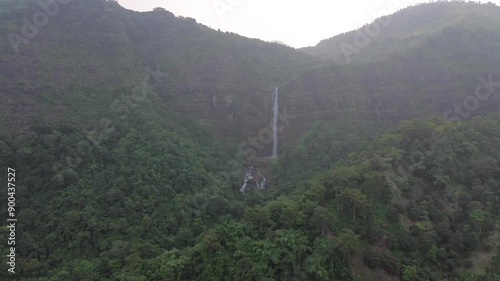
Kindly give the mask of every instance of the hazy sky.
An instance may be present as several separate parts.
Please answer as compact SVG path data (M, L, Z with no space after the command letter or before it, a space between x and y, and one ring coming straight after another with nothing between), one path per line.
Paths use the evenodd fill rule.
M329 38L338 34L358 28L380 16L392 13L409 5L429 1L415 0L310 0L162 0L119 0L120 4L126 8L138 11L149 11L156 7L162 7L174 13L175 15L194 18L199 22L212 28L224 31L230 31L251 38L257 38L267 41L279 41L294 47L302 47L316 45L320 40ZM494 2L500 5L500 0L490 0Z

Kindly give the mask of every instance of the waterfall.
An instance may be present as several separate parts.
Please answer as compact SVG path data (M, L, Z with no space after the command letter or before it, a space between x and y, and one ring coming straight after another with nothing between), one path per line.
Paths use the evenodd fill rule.
M267 186L267 180L262 174L260 171L257 171L259 176L254 178L253 173L254 169L253 165L245 174L244 179L244 183L240 190L241 193L246 194L245 191L246 193L247 186L250 181L254 181L257 187L261 189L261 190L265 190Z
M278 140L278 131L277 129L279 105L278 102L278 87L276 87L273 93L273 143L272 158L277 158Z
M240 192L245 193L246 188L248 181L253 180L254 180L252 173L253 169L253 167L252 166L248 172L247 170L247 174L246 172L244 179L244 183L240 190Z

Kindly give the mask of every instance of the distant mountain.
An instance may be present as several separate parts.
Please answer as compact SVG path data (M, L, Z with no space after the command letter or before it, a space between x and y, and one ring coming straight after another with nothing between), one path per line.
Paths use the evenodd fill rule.
M439 37L442 32L450 28L465 28L469 30L479 28L498 32L500 24L500 8L492 3L480 5L474 2L465 3L460 1L454 2L443 1L433 3L421 4L403 9L393 14L379 18L373 22L353 31L341 34L322 41L314 47L301 48L302 51L325 60L331 60L339 64L358 63L365 63L383 60L395 55L403 54L409 49L422 46L429 37Z
M30 40L22 40L23 18L30 19L43 8L32 1L3 1L1 37L17 43L16 53L8 40L1 41L0 65L2 98L0 127L5 128L4 133L13 134L26 132L37 118L50 122L65 118L90 130L99 122L98 116L112 118L128 111L130 107L121 96L130 96L134 88L153 72L166 73L159 81L150 81L155 97L151 100L185 116L202 120L213 127L220 138L247 141L269 126L272 115L271 97L274 87L280 86L280 112L287 110L295 117L279 134L283 144L296 144L316 120L351 122L361 129L368 129L380 132L407 118L439 115L474 91L479 81L477 75L497 74L499 55L495 51L500 43L495 6L463 3L434 3L409 8L396 13L378 37L352 57L354 64L365 62L364 66L349 65L341 67L327 60L322 62L309 55L282 45L244 38L235 34L218 32L196 23L194 19L175 17L172 13L158 9L152 12L142 13L125 10L113 1L74 1L58 7L58 11ZM324 42L352 42L341 38L355 38L356 33L352 32ZM497 103L494 99L474 114L492 111ZM271 146L259 144L258 154L269 155Z
M325 65L304 72L298 77L284 85L282 91L288 93L283 102L290 105L292 113L298 115L294 122L303 125L291 128L295 132L284 132L292 136L303 134L307 129L300 131L300 127L306 127L316 120L327 120L331 122L347 122L366 131L377 127L388 128L396 125L402 120L415 117L423 118L432 115L463 120L499 109L499 95L489 95L487 100L479 101L475 96L478 89L483 90L487 86L485 80L491 80L488 84L497 84L500 79L500 56L497 51L500 47L500 8L491 4L449 3L440 2L410 7L382 20L391 22L378 36L371 39L368 44L349 57L353 60L349 64L340 48L344 43L353 46L357 35L360 31L355 31L323 41L317 47L302 50L325 59ZM465 111L460 117L456 117L460 111Z
M356 280L481 280L499 273L500 255L496 249L500 174L498 117L500 82L500 35L498 6L467 3L434 3L410 7L379 21L387 23L377 36L356 47L357 31L324 41L316 47L301 50L210 29L189 18L178 17L162 9L141 13L123 9L116 1L96 0L49 1L25 0L0 0L0 166L17 170L16 192L0 196L16 196L17 233L16 260L19 273L12 280ZM269 191L250 189L247 194L239 193L247 166L269 179ZM275 100L278 104L279 159L255 159L251 156L270 156ZM486 275L460 277L470 266ZM0 251L4 257L12 250L3 242ZM340 46L355 52L346 59ZM466 260L476 253L481 256L475 262ZM2 261L3 275L10 265Z

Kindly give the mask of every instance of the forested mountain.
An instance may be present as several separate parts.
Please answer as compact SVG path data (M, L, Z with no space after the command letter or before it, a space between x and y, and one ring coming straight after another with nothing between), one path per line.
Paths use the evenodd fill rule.
M267 125L271 113L267 106L272 89L306 69L317 65L319 61L294 49L257 40L252 40L233 34L218 32L196 23L193 19L179 18L164 10L142 13L125 10L113 1L92 0L88 1L74 0L67 4L58 6L59 12L27 42L19 38L24 27L23 19L43 10L33 0L19 1L2 1L2 25L0 29L1 36L16 43L14 49L8 40L1 40L2 81L4 125L10 133L20 132L20 128L28 127L37 116L53 120L69 112L72 119L76 113L81 113L85 122L100 114L109 114L111 104L113 113L123 114L131 105L124 97L133 96L132 89L142 85L145 76L150 77L148 82L168 107L192 117L206 120L214 126L219 135L241 139ZM55 105L46 108L47 103ZM91 92L98 96L91 97Z
M471 31L477 30L498 32L498 26L500 26L500 8L491 2L487 4L479 5L475 2L453 1L432 1L433 3L422 4L402 9L392 14L378 18L373 22L353 31L347 32L322 41L314 47L301 48L304 52L326 60L331 60L338 64L347 64L352 62L359 64L383 60L393 56L406 53L408 49L420 47L428 41L429 37L441 37L443 32L458 28L462 30ZM472 37L468 40L459 42L458 47L462 44L471 43L479 38ZM390 4L389 10L399 6Z
M343 120L363 129L377 127L389 128L405 119L417 117L421 118L436 113L448 119L452 118L469 119L476 115L498 110L498 95L489 96L488 100L473 108L465 105L464 101L488 80L490 75L495 76L490 82L499 80L498 68L500 57L497 51L500 47L500 8L492 4L479 5L474 3L450 2L437 2L404 9L386 18L382 18L368 26L324 41L314 48L302 50L331 62L331 63L303 73L297 78L284 85L282 91L286 92L293 109L292 113L300 116L295 121L309 124L316 119L336 121ZM371 34L372 25L381 25L386 22L386 26L381 26L379 35ZM342 48L348 45L354 48L348 47L343 53ZM368 36L367 41L358 38ZM366 42L360 45L356 42Z
M124 9L116 1L84 0L38 2L34 0L0 0L0 167L16 169L16 274L7 273L8 264L2 261L0 280L371 280L500 280L500 233L497 227L500 201L500 118L498 114L500 83L500 48L499 8L491 4L457 3L433 3L407 8L392 15L390 23L346 64L339 64L337 44L354 41L357 33L348 33L320 43L317 47L301 50L210 29L189 18L178 17L160 8L142 14ZM270 136L275 100L279 109L279 158L254 160L254 156L270 156L271 143L261 140ZM270 180L266 190L249 187L245 193L240 192L245 173L253 164ZM10 252L8 243L0 243L2 257ZM9 229L1 228L1 239L7 241ZM4 191L0 202L8 202Z
M90 121L94 116L112 113L125 114L131 106L132 89L143 84L144 77L150 77L150 84L166 106L179 113L202 120L214 127L217 136L240 141L257 136L262 129L267 127L272 116L271 98L274 87L280 87L280 110L294 116L293 121L280 132L280 139L287 144L296 144L317 119L346 122L362 130L382 131L398 124L401 120L443 113L466 96L474 92L480 82L479 75L488 80L490 74L495 75L500 59L496 50L500 45L500 32L495 28L497 18L488 16L498 10L496 6L461 3L436 3L414 7L399 12L393 16L394 28L399 27L399 34L408 34L409 30L423 28L413 19L404 26L395 19L418 18L424 8L432 10L461 10L464 17L472 17L484 10L483 24L451 25L436 33L433 28L421 32L421 46L408 48L394 56L375 55L381 62L360 66L356 65L340 66L328 61L322 62L293 49L277 44L271 44L213 30L198 24L193 19L177 18L167 11L157 10L146 14L128 11L111 2L93 0L84 2L76 1L59 7L60 11L26 43L17 37L18 53L14 52L9 40L2 41L2 69L4 80L0 86L4 94L2 127L11 133L20 132L40 116L50 122L71 111L81 113L86 126L97 126ZM23 17L28 18L42 9L37 5L29 6L27 1L4 1L3 15L5 24L0 27L2 38L12 39L12 34L22 35ZM368 54L378 43L385 50L391 49L399 40L384 40L381 34L380 43L371 42L360 54ZM496 100L493 96L488 103L480 107L480 112L490 112L496 109ZM270 145L258 150L261 155L269 155ZM95 93L98 97L89 98L89 92ZM98 90L113 94L97 94ZM397 17L401 13L415 14ZM77 114L72 113L68 117L74 119ZM437 22L449 22L446 18Z
M242 219L222 222L203 235L193 247L168 251L144 265L143 273L147 280L467 280L499 280L500 257L494 246L498 246L498 233L494 230L498 216L500 168L499 161L500 120L498 114L485 118L478 118L462 124L447 122L441 119L404 121L399 127L370 143L335 166L320 173L307 183L302 184L289 193L264 202L255 194ZM285 153L275 166L279 184L274 194L287 193L289 176L307 177L306 173L289 169L289 163L308 165L314 164L303 160L311 155ZM318 157L325 152L314 148L316 142L306 142L303 147ZM483 275L473 273L461 274L463 268L487 272ZM476 261L465 259L472 253L484 256ZM439 141L429 146L434 135L441 135Z

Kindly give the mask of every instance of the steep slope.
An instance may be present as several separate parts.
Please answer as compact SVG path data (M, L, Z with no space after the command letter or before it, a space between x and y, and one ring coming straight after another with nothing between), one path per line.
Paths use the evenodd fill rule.
M312 181L302 184L289 195L283 195L264 203L257 202L248 207L242 220L223 222L206 232L193 247L168 251L145 263L139 276L145 276L147 280L342 280L350 281L381 280L499 280L498 260L487 260L489 271L463 275L459 268L468 264L467 259L472 251L489 245L484 243L492 232L499 217L500 179L499 152L500 122L498 114L461 123L445 121L441 119L405 121L394 130L385 134L343 162L317 175ZM303 161L301 157L286 154L278 163L286 167L292 162ZM431 147L427 144L435 139L435 134L441 135ZM280 188L287 188L286 184L280 184ZM321 155L321 149L313 152Z
M167 15L164 11L147 15L137 14L129 17L130 25L134 25L135 32L130 32L131 37L136 44L135 49L144 62L156 62L167 70L169 74L165 82L159 85L157 91L169 107L183 114L201 119L213 125L218 136L240 140L256 136L262 128L268 127L272 116L272 90L296 76L304 70L318 65L320 61L288 47L277 44L271 44L258 40L252 40L233 34L218 32L196 24L188 19L186 23L174 20L180 27L173 27L163 18ZM270 155L270 147L266 147L260 154Z
M375 270L381 267L395 278L428 280L457 279L471 251L478 250L492 231L498 215L499 147L499 116L472 118L498 109L499 54L500 33L488 26L497 20L486 18L484 24L473 26L454 25L441 30L398 55L363 65L340 66L321 62L288 47L221 33L161 10L148 13L127 12L113 1L81 0L59 5L47 24L13 51L10 34L22 35L23 17L30 19L42 9L34 0L1 0L0 5L0 115L0 166L17 170L16 189L17 242L17 280L354 280L363 278L355 262L361 260ZM291 119L281 123L280 141L292 145L305 136L300 146L281 149L281 157L273 162L272 192L251 191L241 195L242 160L233 144L215 136L238 140L263 135L271 119L271 93L275 86L280 86L280 111ZM405 119L447 113L444 117L463 124L437 119L408 121L372 142L366 140ZM488 277L498 273L498 258L493 258ZM433 145L436 132L447 136ZM1 278L5 278L7 263L2 263ZM8 254L7 244L0 245L0 251ZM270 155L263 144L260 155ZM2 227L2 238L9 233ZM486 280L482 275L472 280Z
M7 128L4 132L11 136L16 136L28 131L37 119L52 123L59 119L69 123L75 123L89 130L95 129L99 120L106 117L118 116L122 113L111 109L114 102L131 95L133 89L138 86L148 86L153 83L142 83L143 77L147 75L146 66L137 60L131 49L131 42L124 31L123 25L114 13L105 11L113 8L114 4L101 1L74 1L64 5L56 4L57 9L53 8L57 13L50 18L35 1L2 1L2 25L0 31L1 37L8 40L1 40L0 69L2 100L1 105L2 123ZM48 22L40 28L34 27L33 20L35 14L44 14L49 18ZM145 99L150 101L155 99L148 95ZM138 105L143 103L133 101ZM30 22L26 23L23 18Z
M13 53L10 43L2 40L0 60L2 67L2 125L8 133L25 132L38 116L50 122L62 117L94 130L99 124L94 116L106 117L119 116L142 104L130 100L134 96L133 89L142 85L146 76L150 87L170 109L211 125L219 137L247 142L242 149L246 155L270 155L271 146L268 141L251 141L257 138L263 139L272 118L272 94L274 87L280 86L280 115L289 117L280 123L280 142L295 145L316 120L335 121L378 132L398 124L401 120L443 113L455 103L463 103L465 97L474 92L479 83L478 75L498 74L499 55L495 50L500 46L499 31L495 29L497 6L460 3L436 3L409 8L395 14L388 29L390 40L381 35L360 54L370 54L370 48L379 44L381 49L388 50L405 41L404 34L419 34L418 44L406 44L396 56L374 54L381 63L356 66L337 67L327 62L322 63L291 48L215 31L198 24L192 19L177 18L169 12L159 10L147 13L137 13L123 9L113 2L93 1L74 1L60 6L60 10L28 44L20 43L19 53ZM3 38L20 33L24 16L29 18L41 9L32 1L4 1L3 23L0 32ZM481 106L482 113L495 109L496 100ZM428 10L433 10L432 22L422 23ZM463 24L454 17L470 19Z
M480 27L487 29L497 30L500 25L500 8L492 3L481 5L474 2L455 2L444 1L433 3L423 4L403 9L391 15L380 18L362 28L321 41L317 46L300 49L304 52L326 60L331 60L339 64L358 63L364 63L383 60L395 55L403 53L410 48L421 46L429 36L435 36L448 27L462 26L472 29Z
M7 264L3 262L1 277L11 280L49 279L58 280L106 280L127 278L130 267L141 266L142 260L155 257L167 249L191 246L197 237L217 221L242 217L244 202L237 192L240 182L241 162L235 146L216 139L212 125L228 126L216 122L218 112L200 116L199 104L206 108L215 108L212 96L218 91L230 93L237 103L246 104L252 99L256 108L267 99L257 95L296 74L303 68L315 65L317 60L289 48L213 31L188 19L177 18L167 12L137 13L123 9L113 1L89 0L60 4L47 23L29 36L22 33L24 21L43 11L36 1L0 1L0 93L1 134L0 139L0 166L17 170L16 193L16 218L23 222L17 229L16 260L16 275L7 275ZM270 117L256 110L253 118L238 117L244 135L251 122L267 124ZM236 129L218 136L243 138ZM198 92L205 92L199 100L189 101ZM221 111L226 123L232 124L226 111ZM208 122L196 122L192 117L206 118ZM238 65L246 65L250 68L239 71ZM202 73L213 74L217 77L201 77ZM10 251L2 244L1 253ZM3 193L0 198L5 203L7 194ZM12 44L17 38L17 52ZM8 233L2 228L1 237Z
M493 12L499 12L500 8L488 5L461 3L439 3L413 7L398 13L394 17L395 24L402 13L410 15L423 10L442 7L464 11L463 18L482 18L474 24L455 24L429 34L422 35L421 42L413 47L408 47L394 55L378 56L375 62L355 63L344 65L332 63L305 72L282 87L284 95L282 102L287 105L291 114L297 115L293 122L298 126L288 127L283 137L290 139L307 131L298 128L310 128L310 124L317 120L336 122L344 122L364 131L378 128L389 128L408 118L424 118L430 115L438 115L448 119L466 120L478 115L498 110L498 96L500 77L500 57L497 51L500 46L500 30L494 25L498 20L487 16ZM397 39L385 41L381 38L378 42L386 51L403 41ZM369 55L372 50L370 44L361 54ZM420 26L415 26L414 30L420 29Z
M318 60L287 47L215 31L196 23L193 19L178 18L166 11L141 13L125 10L112 1L72 1L66 5L58 4L58 11L43 28L39 28L32 39L25 41L20 38L24 26L23 17L31 19L36 13L44 12L36 1L2 1L1 38L11 38L17 48L12 48L10 42L2 40L0 57L2 84L2 125L10 134L21 133L29 128L36 116L41 116L49 121L62 118L85 120L86 125L96 116L113 114L120 115L134 107L126 99L134 94L132 90L143 85L145 77L152 78L147 81L161 97L166 105L172 109L192 117L203 119L214 126L219 135L228 138L242 139L247 135L254 135L270 121L271 113L267 105L270 101L272 88L297 75L301 70L319 64Z
M241 216L242 202L233 191L240 172L240 161L233 146L224 145L216 139L210 127L179 115L168 109L154 90L163 79L162 70L143 64L135 54L120 15L124 10L113 2L85 0L59 6L59 13L28 42L21 45L17 54L13 52L8 41L1 40L1 121L5 128L0 137L0 167L16 170L15 192L16 206L13 213L19 221L16 230L17 245L0 245L1 254L6 256L12 246L16 248L15 275L8 273L6 262L2 263L0 280L46 280L47 276L54 280L100 280L127 278L119 269L131 265L134 259L155 257L167 248L189 246L207 228L223 217ZM23 17L41 11L36 1L0 1L2 20L2 39L19 31L15 28ZM0 201L7 202L7 193L1 193ZM1 237L7 236L6 228L2 226ZM7 220L5 211L1 220Z

